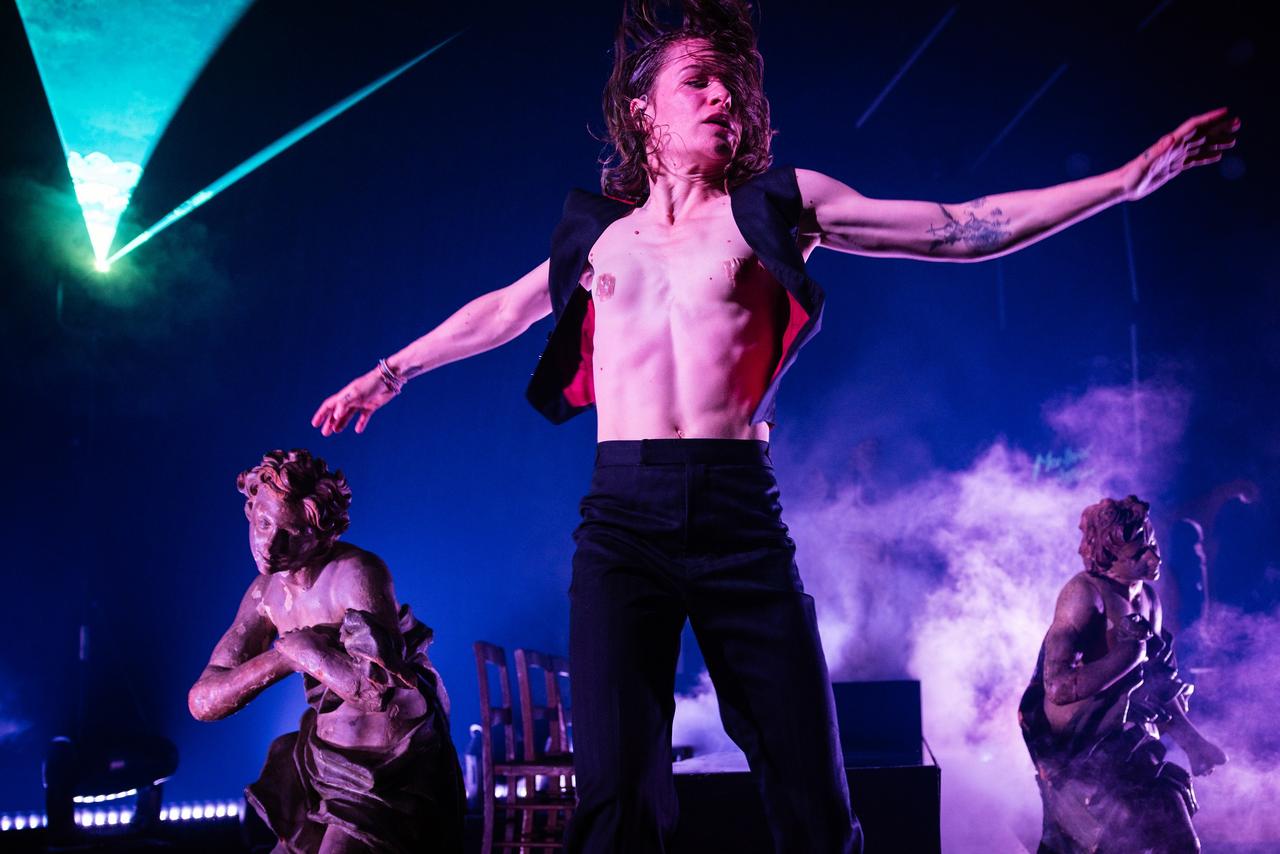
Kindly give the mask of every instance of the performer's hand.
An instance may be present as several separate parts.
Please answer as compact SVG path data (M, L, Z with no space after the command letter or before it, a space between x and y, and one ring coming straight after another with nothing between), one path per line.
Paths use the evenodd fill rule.
M1213 163L1221 159L1222 152L1235 146L1236 135L1242 124L1223 107L1189 119L1172 132L1162 137L1142 154L1124 167L1125 197L1131 201L1145 197L1186 169Z
M1214 768L1227 762L1228 758L1224 751L1215 744L1202 738L1199 742L1186 749L1187 754L1190 761L1192 774L1198 776L1211 774Z
M378 370L374 369L352 381L340 391L326 399L317 410L311 420L312 426L320 428L323 436L327 436L340 432L358 415L355 427L355 433L363 433L373 413L392 399L396 394L387 387Z

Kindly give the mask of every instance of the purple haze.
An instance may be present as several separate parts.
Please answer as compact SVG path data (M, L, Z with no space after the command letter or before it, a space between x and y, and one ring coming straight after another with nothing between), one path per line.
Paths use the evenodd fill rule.
M1060 587L1083 566L1077 553L1080 510L1105 495L1137 494L1158 503L1180 461L1178 454L1190 400L1181 389L1151 384L1138 389L1103 387L1047 404L1043 417L1060 442L1053 461L996 440L963 471L936 471L888 494L878 494L861 477L817 486L821 494L784 495L807 590L815 597L824 645L834 681L912 676L922 682L925 735L943 770L943 837L945 850L992 853L1033 851L1039 834L1040 804L1032 768L1016 722L1016 704L1028 681ZM1234 761L1200 784L1204 809L1196 822L1206 840L1242 839L1239 827L1260 820L1261 804L1276 801L1276 785L1264 777L1277 764L1273 750L1268 764L1245 746L1257 733L1233 727L1233 719L1249 713L1234 705L1230 716L1199 718L1208 737L1220 740ZM1262 638L1280 638L1276 620L1233 623L1238 635L1217 648L1225 659L1244 652L1242 663L1223 665L1208 691L1225 693L1279 671L1280 653ZM678 699L674 738L705 751L731 746L719 724L714 693L705 677L696 691ZM1261 832L1280 839L1273 826Z

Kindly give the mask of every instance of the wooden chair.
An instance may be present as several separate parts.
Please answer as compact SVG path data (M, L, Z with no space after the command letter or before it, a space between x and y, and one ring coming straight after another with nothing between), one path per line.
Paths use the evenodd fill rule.
M514 653L520 702L524 761L549 770L538 772L544 776L541 781L536 777L526 779L526 793L528 797L549 805L544 824L538 831L546 838L561 839L575 803L574 765L569 732L572 725L571 714L564 701L569 675L569 663L567 658L533 650L516 649ZM534 812L524 813L522 824L522 835L529 838L534 832ZM534 686L538 680L531 677L531 671L541 671L541 697L535 697ZM545 737L538 725L545 721Z
M559 779L566 767L563 757L554 762L544 762L540 759L516 759L516 731L509 672L503 647L477 640L474 645L479 685L482 722L482 788L484 824L481 854L491 854L495 850L519 849L521 854L563 847L559 818L571 811L573 800L540 796L535 785L538 776ZM534 832L542 830L533 819L538 812L546 813L551 830L546 839ZM490 687L490 667L497 672L500 703L492 703ZM499 726L503 745L501 758L496 757L493 732ZM505 782L506 792L501 802L497 799L496 786L500 778ZM499 812L503 814L501 839L496 838ZM525 658L520 652L518 662Z

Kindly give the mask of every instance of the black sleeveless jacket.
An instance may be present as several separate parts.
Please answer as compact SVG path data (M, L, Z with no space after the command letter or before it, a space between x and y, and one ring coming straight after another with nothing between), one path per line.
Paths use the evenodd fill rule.
M635 208L629 203L574 189L566 200L562 219L552 235L549 277L551 301L556 322L525 394L532 405L553 423L560 424L594 405L593 367L594 308L590 293L578 285L590 251L607 226ZM794 362L800 349L819 331L825 296L820 286L808 276L796 239L803 206L793 167L776 167L751 179L730 192L731 209L738 228L763 265L783 287L788 296L789 314L781 327L780 357L770 382L752 416L751 423L774 422L775 401L781 378Z

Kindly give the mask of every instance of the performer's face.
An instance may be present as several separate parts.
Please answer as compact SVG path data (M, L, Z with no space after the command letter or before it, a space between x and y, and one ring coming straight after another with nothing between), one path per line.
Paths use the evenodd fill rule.
M1123 582L1154 581L1159 578L1161 563L1158 547L1150 520L1146 520L1143 528L1134 539L1118 549L1116 557L1107 574Z
M325 550L329 542L321 537L308 520L300 503L284 499L269 488L260 488L248 512L250 549L260 573L267 574L292 571L302 567Z
M643 111L650 128L651 144L665 164L675 166L723 168L732 160L740 136L740 123L734 118L732 95L707 63L710 51L706 41L693 39L675 43L668 49L663 68L658 74L648 98L639 98L632 102L632 112Z

